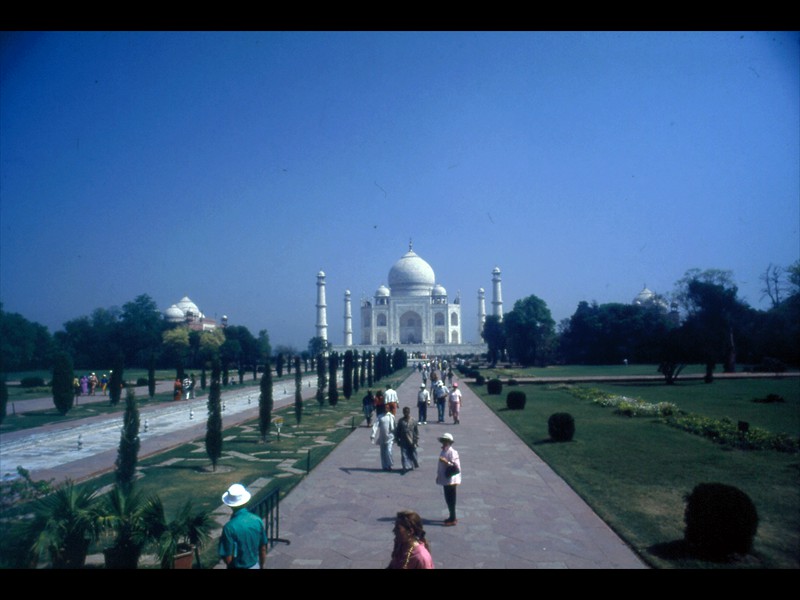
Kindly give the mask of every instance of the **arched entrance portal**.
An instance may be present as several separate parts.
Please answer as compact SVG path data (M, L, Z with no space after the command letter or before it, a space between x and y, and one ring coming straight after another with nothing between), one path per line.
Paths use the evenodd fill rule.
M400 343L405 344L413 344L422 342L422 318L417 312L409 311L401 315L400 320Z

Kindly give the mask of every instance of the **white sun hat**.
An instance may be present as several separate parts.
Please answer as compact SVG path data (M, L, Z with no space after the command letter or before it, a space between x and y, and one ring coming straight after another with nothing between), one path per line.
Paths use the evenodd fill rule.
M245 504L250 500L251 495L242 484L233 484L222 496L222 501L227 505L231 507L237 507Z

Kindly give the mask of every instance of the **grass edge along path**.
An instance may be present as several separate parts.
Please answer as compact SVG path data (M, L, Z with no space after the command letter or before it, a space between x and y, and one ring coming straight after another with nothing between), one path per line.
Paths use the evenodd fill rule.
M530 447L561 477L650 565L657 568L717 569L722 568L799 568L800 562L800 468L797 452L735 449L667 425L654 416L624 416L589 399L576 397L575 390L583 390L583 394L594 385L540 384L504 386L500 395L488 395L486 387L467 382L480 398ZM702 561L682 552L684 497L700 482L717 481L738 487L750 496L758 509L760 520L752 554L729 563ZM569 412L575 417L575 436L571 442L551 443L546 422L554 412ZM528 400L523 410L507 410L505 402L506 393L511 389L525 391ZM703 400L691 402L693 413L702 410ZM791 397L795 407L800 405L798 397ZM764 389L766 394L770 388L767 380ZM604 390L615 387L606 383Z

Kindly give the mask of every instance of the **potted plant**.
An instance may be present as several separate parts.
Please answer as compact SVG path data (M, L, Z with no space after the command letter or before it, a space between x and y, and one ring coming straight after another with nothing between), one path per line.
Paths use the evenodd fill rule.
M145 509L148 504L147 498L140 492L134 489L124 490L117 485L106 497L100 520L106 533L110 533L112 537L111 545L104 549L105 562L106 568L115 569L135 569L146 544L152 539L147 527L147 523L145 519Z
M84 568L89 544L98 539L99 533L99 518L98 503L93 490L87 487L78 488L69 480L52 493L40 499L34 507L34 519L30 522L28 531L30 535L32 555L38 558L43 552L49 556L52 568L61 569Z
M176 516L171 520L167 519L163 504L159 497L155 496L148 500L144 512L146 527L154 544L162 569L182 568L191 569L193 564L193 554L197 554L199 561L199 551L210 537L213 521L210 511L200 509L195 511L190 500L180 507Z

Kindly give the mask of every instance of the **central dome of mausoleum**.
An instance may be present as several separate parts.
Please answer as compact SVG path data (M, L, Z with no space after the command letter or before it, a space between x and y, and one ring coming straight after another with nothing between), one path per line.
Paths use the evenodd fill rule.
M408 252L401 257L391 268L388 277L388 282L393 296L402 295L412 296L429 295L435 283L435 275L431 266L410 248Z

